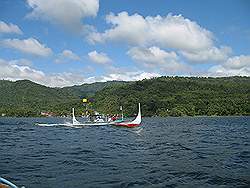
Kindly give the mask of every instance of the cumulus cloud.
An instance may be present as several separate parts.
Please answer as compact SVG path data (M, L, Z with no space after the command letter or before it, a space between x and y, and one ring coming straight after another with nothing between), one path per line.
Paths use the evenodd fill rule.
M0 33L12 33L21 34L23 33L19 27L18 26L11 23L8 24L2 21L0 21Z
M156 73L152 73L141 71L133 71L129 72L129 71L125 72L117 69L115 72L104 75L96 76L85 78L83 75L69 72L47 74L42 71L35 69L25 65L20 65L23 63L17 62L20 60L5 61L7 60L0 59L0 65L1 69L0 74L0 79L15 80L27 79L37 83L52 87L62 87L82 84L85 83L102 82L114 80L119 80L130 81L141 80L147 78L157 77L161 75ZM22 59L19 61L23 61Z
M107 54L100 52L102 53L98 53L97 51L93 51L88 53L88 58L93 62L99 64L104 64L111 63L112 61L108 56Z
M140 46L158 46L166 48L172 48L189 51L200 50L210 48L213 44L213 36L211 32L205 29L200 26L195 22L188 19L180 15L175 15L169 14L163 17L158 15L154 17L150 16L144 17L138 14L128 15L128 12L122 12L117 15L109 14L106 18L106 23L111 24L111 28L101 33L96 32L89 35L88 40L92 43L109 41L119 41L126 42L133 45Z
M63 50L58 56L55 60L55 63L64 63L72 60L76 61L80 61L80 57L76 54L70 50Z
M32 62L30 60L24 59L15 59L17 60L13 60L9 61L10 64L15 65L28 66L32 66Z
M70 50L62 50L64 51L60 54L63 56L70 59L75 60L80 60L80 57L74 53Z
M39 71L38 71L27 66L18 65L18 60L15 60L15 64L14 65L14 61L10 62L0 59L0 68L1 66L0 77L2 79L8 79L12 80L25 79L29 79L34 81L39 80L40 80L45 77L45 74L43 72Z
M208 70L209 75L214 76L250 76L250 56L241 55L239 56L235 56L230 58L224 63L219 65L213 66Z
M157 77L161 76L160 74L156 73L147 72L141 71L129 71L125 72L120 72L110 73L102 76L98 76L90 77L86 79L86 82L90 83L97 82L103 82L116 80L121 81L135 81Z
M136 72L128 72L116 73L112 73L102 77L103 81L110 81L114 80L127 81L135 81L140 80L147 79L155 77L159 77L161 75L157 73L151 73L142 71L138 71Z
M1 44L5 47L10 48L12 48L28 54L34 55L41 56L45 57L50 55L52 54L52 50L44 45L45 44L42 44L37 40L33 38L29 38L27 39L22 40L18 39L8 39L2 40Z
M235 69L240 69L246 67L250 68L250 55L246 56L245 55L241 55L239 56L235 56L228 59L224 65L226 68Z
M150 68L154 68L161 69L165 72L175 71L182 71L186 69L187 67L180 63L179 64L179 59L176 53L174 52L168 52L161 49L157 47L154 46L149 48L141 47L134 47L130 49L127 53L134 61L138 62L144 66Z
M111 13L106 16L106 22L111 26L102 32L93 32L88 35L87 38L90 43L104 43L108 41L112 41L121 42L135 47L130 49L128 53L135 61L143 63L143 65L149 66L157 65L163 68L159 65L168 65L170 71L177 69L190 68L189 64L185 67L177 61L175 57L167 55L162 50L173 50L172 54L175 53L179 54L184 62L191 63L221 63L227 60L232 53L232 49L227 46L216 46L214 37L212 32L204 28L197 23L180 15L175 15L169 14L165 16L148 16L144 17L139 14L134 14L130 15L126 12L121 12L117 14ZM171 63L159 63L161 62L173 62Z
M51 23L60 25L69 30L76 32L81 32L84 28L85 30L87 26L83 25L82 23L82 19L92 16L96 16L99 8L99 0L27 0L27 4L32 8L32 12L27 15L27 18L38 19L45 20L51 22Z
M47 74L42 71L38 70L35 69L25 65L20 65L23 63L18 62L19 60L8 61L1 59L0 60L0 69L1 67L0 75L0 79L16 80L27 79L37 83L52 87L60 87L76 85L84 83L85 81L84 77L81 75L76 74L72 73L61 73Z
M205 50L189 51L183 51L179 52L190 62L199 63L203 62L206 63L209 61L212 62L218 62L225 61L232 52L232 50L231 48L226 46L221 46L223 47L218 48L214 46Z

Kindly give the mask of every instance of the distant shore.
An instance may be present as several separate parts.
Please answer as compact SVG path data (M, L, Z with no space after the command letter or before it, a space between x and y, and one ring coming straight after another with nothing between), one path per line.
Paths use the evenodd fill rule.
M209 117L213 118L211 117L250 117L250 113L249 115L236 115L222 116L210 115L212 116L205 115L189 116L143 116L143 118L170 118L168 117L175 118L183 118L187 117L188 118L196 118ZM58 116L0 116L0 120L2 118L72 118L69 116L64 116L66 117ZM76 116L79 117L81 118L81 116ZM129 118L133 117L131 116L132 117L127 117Z
M51 88L37 84L28 80L21 80L15 82L0 80L0 116L20 117L24 117L61 116L69 116L73 106L76 110L76 115L80 115L86 110L88 105L89 110L96 111L105 114L120 114L120 107L123 106L123 114L126 116L131 116L137 112L136 108L136 104L141 103L142 113L145 116L173 117L186 116L190 117L197 116L250 116L249 100L250 96L249 90L250 88L250 77L221 77L217 78L197 77L177 77L163 76L158 78L146 79L140 81L122 82L116 81L100 83L86 84L76 86L61 88ZM83 99L90 102L84 104Z

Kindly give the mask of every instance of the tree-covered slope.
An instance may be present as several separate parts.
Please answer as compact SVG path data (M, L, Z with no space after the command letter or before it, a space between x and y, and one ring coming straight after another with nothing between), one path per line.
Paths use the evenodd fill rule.
M1 80L0 83L0 113L5 113L8 115L15 115L24 116L35 115L39 115L41 111L55 111L55 112L59 111L63 112L69 108L74 104L78 104L79 100L75 93L68 92L63 90L59 88L51 88L34 83L28 80L22 80L14 82L9 81L5 81Z
M248 77L209 78L201 78L193 77L195 78L175 77L162 77L140 81L117 87L112 87L106 88L96 93L95 97L96 103L95 105L96 109L102 112L111 114L119 112L119 106L122 105L126 114L136 113L137 109L137 104L138 102L142 103L142 107L143 115L148 116L152 116L156 115L163 116L199 115L250 115L249 96L250 98L250 78Z
M128 82L122 81L109 81L105 82L98 82L87 84L77 85L69 87L65 87L61 89L64 91L71 92L76 94L80 97L92 97L96 92L101 90L107 87L117 85L123 85L127 83Z
M161 116L202 115L250 115L250 107L249 103L250 95L250 77L207 78L161 77L135 82L111 82L87 84L76 86L61 88L52 88L40 85L27 80L23 80L15 82L0 80L0 115L3 113L9 116L38 116L43 111L53 112L57 115L69 114L72 107L76 108L78 112L85 110L81 102L82 97L95 97L94 107L97 111L110 114L119 113L119 106L122 105L126 115L131 115L137 112L137 104L139 101L142 105L142 111L144 116L152 116L157 115Z
M81 101L82 97L90 97L94 95L98 91L106 87L113 85L121 85L126 82L110 81L112 82L101 82L76 86L61 88L52 88L37 84L28 80L22 80L14 82L5 80L0 80L0 115L5 114L9 116L39 116L43 112L53 112L57 115L65 115L70 113L72 107L76 108L78 112L83 109Z

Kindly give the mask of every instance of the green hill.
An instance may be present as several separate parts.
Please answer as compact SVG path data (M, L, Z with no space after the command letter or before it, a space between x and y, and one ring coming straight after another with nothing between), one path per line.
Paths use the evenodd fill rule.
M250 106L249 102L250 96L250 77L236 77L218 78L176 77L160 77L158 78L134 82L130 84L117 87L112 87L106 88L96 93L95 97L96 101L95 107L101 112L112 114L119 112L119 107L120 105L124 106L125 114L129 115L137 112L137 104L138 102L142 103L142 107L143 115L148 116L181 116L186 115L190 116L199 115L250 115Z
M105 88L106 87L117 85L123 85L127 83L128 82L122 81L109 81L107 82L99 82L88 84L77 85L69 87L65 87L61 89L64 91L71 92L76 94L77 95L82 98L87 97L92 97L96 92L101 90Z
M97 111L110 114L119 113L119 106L123 106L126 115L131 115L137 112L137 104L139 101L142 105L142 111L144 116L180 116L187 115L191 116L198 115L250 115L250 107L249 103L250 95L250 77L205 78L190 77L160 77L141 81L131 82L124 82L114 81L101 83L103 82L62 88L52 88L34 83L28 80L24 80L13 82L12 81L0 80L0 115L4 113L8 116L39 116L42 111L46 111L53 112L57 115L65 115L70 113L72 107L76 108L78 112L84 109L81 102L82 97L93 97L95 100L94 107Z
M16 115L19 116L35 116L39 115L41 111L54 111L56 112L61 110L63 114L68 107L70 109L71 105L77 104L79 100L75 94L70 92L64 91L58 88L51 88L34 83L28 80L24 80L13 82L9 81L5 81L1 80L0 83L0 113L4 113L10 116Z
M14 82L4 80L0 80L0 116L2 113L11 116L39 116L42 111L49 112L53 112L57 115L65 115L70 112L72 107L76 107L79 111L82 107L81 100L82 97L87 97L92 96L95 92L104 88L111 85L122 84L125 82L108 82L102 83L84 84L79 86L75 86L62 88L52 88L37 84L28 80L22 80Z

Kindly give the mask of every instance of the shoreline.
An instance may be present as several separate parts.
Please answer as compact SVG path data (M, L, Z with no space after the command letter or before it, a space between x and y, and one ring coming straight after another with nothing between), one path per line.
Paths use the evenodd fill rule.
M219 116L211 115L213 116L202 115L198 115L196 116L143 116L143 118L196 118L209 117L213 118L211 117L250 117L250 115L233 115L223 116ZM70 118L72 117L68 117L54 116L45 117L43 116L27 116L29 117L25 116L0 116L0 120L2 117L2 119L7 118ZM76 117L81 118L80 116L76 116ZM132 118L130 117L129 117L127 118Z

